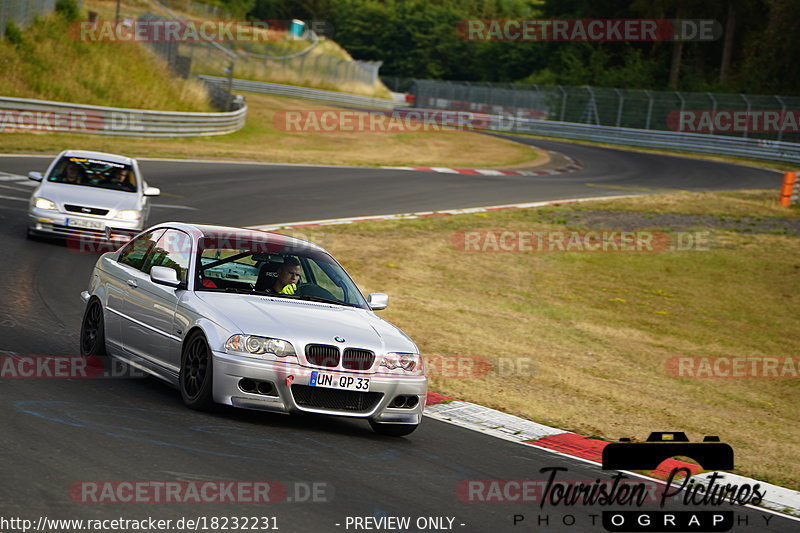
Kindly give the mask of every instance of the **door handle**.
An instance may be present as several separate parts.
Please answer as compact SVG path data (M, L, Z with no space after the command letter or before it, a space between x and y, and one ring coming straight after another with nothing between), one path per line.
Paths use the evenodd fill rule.
M137 288L138 286L138 285L135 280L130 280L130 279L126 281L127 285L128 285L132 288Z

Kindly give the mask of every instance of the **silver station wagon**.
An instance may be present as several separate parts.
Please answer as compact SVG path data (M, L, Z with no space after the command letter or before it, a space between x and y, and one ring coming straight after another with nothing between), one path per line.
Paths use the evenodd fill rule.
M415 343L398 328L374 314L387 306L388 296L373 292L366 300L343 268L329 253L313 243L263 231L168 222L151 228L133 239L118 251L100 256L82 297L86 304L80 335L81 354L95 357L112 356L177 386L187 407L206 410L215 403L285 413L302 412L365 418L377 433L398 436L410 434L420 423L428 389L423 360Z
M44 176L38 172L30 172L27 177L39 183L30 199L28 236L44 235L70 237L110 238L115 237L124 241L145 228L150 207L149 197L160 195L160 189L147 186L142 177L135 159L109 153L69 150L63 152L51 163Z

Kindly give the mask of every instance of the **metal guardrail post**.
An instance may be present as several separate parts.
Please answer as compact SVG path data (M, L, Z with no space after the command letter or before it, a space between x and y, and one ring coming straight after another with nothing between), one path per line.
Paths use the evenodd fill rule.
M778 101L781 106L781 118L782 120L784 116L786 111L786 107L785 102L782 97L778 96L775 96L776 100ZM783 133L783 129L779 128L777 139L779 142L782 141Z
M233 108L233 98L234 100L233 91L233 82L234 76L235 60L232 60L227 68L228 72L228 77L227 102L226 111L231 111Z
M718 102L712 93L708 92L707 95L712 102L712 117L716 118L716 114ZM714 121L712 118L710 128L709 135L714 135Z
M745 95L740 93L739 96L746 102L747 110L746 108L747 114L747 120L745 123L745 129L743 133L743 137L746 138L748 137L749 124L751 107L751 103Z
M645 127L644 129L648 130L652 129L650 128L652 113L653 103L654 101L650 91L645 89L645 93L648 99L648 107L647 111Z

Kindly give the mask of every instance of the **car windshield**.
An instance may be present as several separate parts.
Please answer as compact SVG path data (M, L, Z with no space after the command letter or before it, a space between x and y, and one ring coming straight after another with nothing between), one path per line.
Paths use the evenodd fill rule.
M290 244L296 242L279 235L251 234L230 236L206 236L200 240L196 273L196 290L235 293L267 295L284 298L324 302L367 309L369 308L355 284L340 265L328 254L315 248Z
M136 192L138 187L133 169L130 165L88 158L72 157L63 157L56 164L47 179L48 182L61 183L130 192Z

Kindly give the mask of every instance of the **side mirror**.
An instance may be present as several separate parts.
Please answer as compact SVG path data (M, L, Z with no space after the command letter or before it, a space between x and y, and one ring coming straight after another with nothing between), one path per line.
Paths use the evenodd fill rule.
M176 271L171 268L163 266L152 266L150 274L150 278L152 282L176 288L180 286L181 284L180 280L178 280Z
M383 293L370 293L368 296L367 301L369 305L373 311L381 310L385 309L388 305L388 295Z
M32 171L28 173L28 178L34 181L41 182L43 179L43 175L39 172Z
M159 188L155 187L147 186L144 190L143 194L148 197L155 196L159 196L161 192Z

